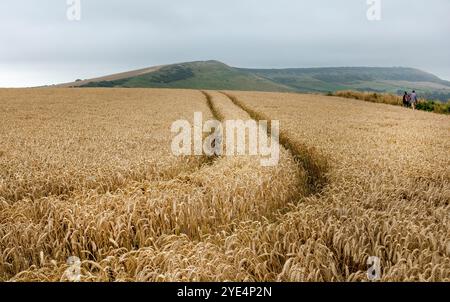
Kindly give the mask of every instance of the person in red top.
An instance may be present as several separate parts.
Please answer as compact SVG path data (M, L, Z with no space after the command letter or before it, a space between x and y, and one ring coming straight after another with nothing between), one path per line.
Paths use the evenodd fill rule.
M403 106L405 107L409 107L410 95L405 91L404 95L403 96Z

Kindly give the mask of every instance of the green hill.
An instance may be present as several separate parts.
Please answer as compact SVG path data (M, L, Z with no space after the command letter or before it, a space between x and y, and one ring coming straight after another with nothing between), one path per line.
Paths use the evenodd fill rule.
M226 65L217 61L204 61L200 62L193 62L170 65L161 67L159 70L149 73L128 78L111 81L91 82L81 87L123 87L136 88L140 87L153 88L177 88L200 89L213 89L217 90L221 89L242 90L269 91L293 91L293 89L284 85L244 71Z
M409 90L414 89L423 91L427 91L450 90L450 82L445 81L433 75L417 69L399 67L387 68L365 67L339 67L335 68L309 68L287 69L240 69L243 71L260 76L278 83L292 87L299 91L309 92L314 91L320 92L342 90L376 91L377 92L393 92L397 93L398 90Z
M310 92L323 93L346 90L399 93L405 90L417 90L423 97L447 101L450 97L450 82L442 80L436 76L418 69L399 67L386 68L366 67L307 68L271 69L248 69L231 67L218 61L197 61L163 66L115 75L92 80L86 80L67 84L63 87L117 87L140 88L174 88L228 90L270 91L281 92Z

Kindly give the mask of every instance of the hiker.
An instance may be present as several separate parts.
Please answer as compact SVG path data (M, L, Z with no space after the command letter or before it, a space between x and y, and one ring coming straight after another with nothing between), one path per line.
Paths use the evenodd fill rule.
M416 91L415 93L414 89L410 97L410 103L413 110L415 110L416 105L418 101Z
M405 107L409 107L410 97L410 96L405 90L403 97L403 106Z

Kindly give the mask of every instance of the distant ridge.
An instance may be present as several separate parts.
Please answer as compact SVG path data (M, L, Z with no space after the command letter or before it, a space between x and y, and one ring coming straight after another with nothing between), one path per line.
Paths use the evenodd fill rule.
M405 90L416 90L425 96L446 101L450 98L450 82L443 80L436 76L418 69L402 67L342 67L308 68L262 69L236 68L214 60L208 61L198 61L158 66L91 79L57 85L57 87L114 87L137 88L171 88L240 90L286 92L311 92L322 93L347 90L399 93Z
M62 87L78 87L91 83L96 83L104 81L112 81L117 80L134 77L137 76L150 73L156 71L162 67L163 66L154 66L156 67L151 67L132 71L119 73L107 76L100 77L86 80L79 80L74 82L61 84L55 86Z

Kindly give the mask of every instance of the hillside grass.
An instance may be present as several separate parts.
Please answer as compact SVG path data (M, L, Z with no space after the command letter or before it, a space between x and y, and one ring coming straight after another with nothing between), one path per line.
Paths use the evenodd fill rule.
M128 72L123 78L111 80L104 77L99 80L87 80L80 83L80 87L127 88L175 88L209 90L261 91L266 92L289 92L312 93L323 93L348 90L363 92L372 92L397 94L407 90L415 90L426 99L434 99L446 102L450 97L450 83L442 80L431 74L419 70L408 68L306 68L280 69L249 69L232 67L218 61L197 61L168 65L151 69L151 72Z
M129 78L112 81L92 82L85 85L82 87L109 87L132 88L171 88L204 89L217 90L226 89L256 91L294 91L295 89L259 76L241 71L237 69L216 61L208 61L204 62L192 62L166 66L154 72Z

